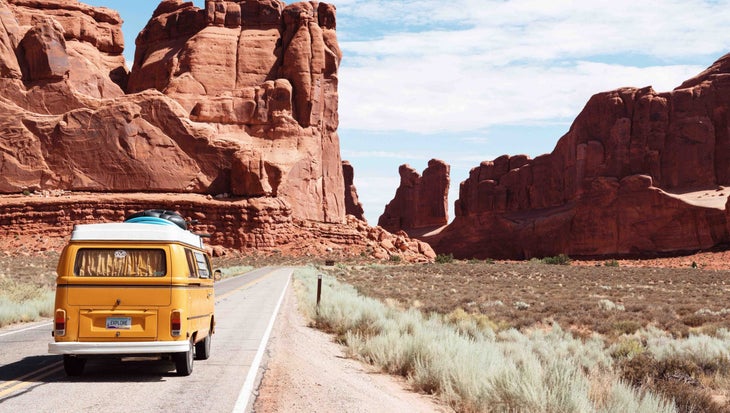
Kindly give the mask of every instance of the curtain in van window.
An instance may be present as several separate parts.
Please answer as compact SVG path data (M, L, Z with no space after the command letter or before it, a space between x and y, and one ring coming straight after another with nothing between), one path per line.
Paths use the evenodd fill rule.
M75 275L85 277L160 277L166 275L166 260L164 250L158 249L81 249L77 252L74 271Z
M210 278L210 270L206 259L204 254L200 252L196 251L194 253L196 260L198 269L198 273L201 278Z

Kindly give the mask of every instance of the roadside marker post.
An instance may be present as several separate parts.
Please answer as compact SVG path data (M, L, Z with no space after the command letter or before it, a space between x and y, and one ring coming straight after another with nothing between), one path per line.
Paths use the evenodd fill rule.
M316 302L317 310L319 310L319 307L321 298L322 280L323 276L320 272L320 274L318 274L317 285L317 291Z

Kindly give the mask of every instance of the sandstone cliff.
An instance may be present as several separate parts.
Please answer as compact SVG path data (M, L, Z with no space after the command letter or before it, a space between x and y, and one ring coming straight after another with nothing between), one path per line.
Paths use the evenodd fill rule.
M525 258L563 254L579 256L646 255L695 251L730 242L726 202L728 191L722 191L730 182L730 55L725 55L706 71L671 92L658 93L650 88L625 88L593 96L575 121L567 134L560 139L552 153L531 159L525 156L503 156L472 169L469 178L461 183L459 197L455 204L456 219L441 234L429 240L438 252L451 252L460 257Z
M0 102L4 115L0 117L1 193L17 193L25 189L59 189L79 191L163 191L249 197L271 196L287 200L295 217L330 222L344 222L344 186L337 133L337 70L341 55L336 41L334 7L323 3L297 3L287 6L276 0L245 1L207 1L205 11L178 0L163 0L138 38L135 62L127 80L122 54L121 20L115 11L90 7L74 1L0 0L0 40L2 56L0 87L5 98Z
M338 72L341 56L336 36L335 7L326 3L302 2L288 5L278 0L208 0L203 10L180 0L162 0L136 41L135 58L131 72L125 67L121 20L117 11L85 5L75 0L0 0L0 171L0 235L4 245L29 245L41 248L68 235L73 223L120 220L125 213L147 208L176 209L185 215L206 217L213 244L228 248L281 248L337 251L345 249L386 257L396 253L413 260L425 259L422 251L432 252L428 245L396 235L384 234L346 218L345 185L337 132ZM346 191L357 199L352 185ZM31 196L50 193L58 196Z
M359 220L366 222L366 219L364 215L364 209L358 197L356 188L354 184L354 169L348 161L343 161L342 164L345 189L345 199L346 213L353 216Z
M445 162L435 159L431 159L422 175L408 165L401 165L399 169L400 179L400 184L396 191L395 197L386 206L384 212L379 218L378 225L391 232L397 232L402 230L411 235L419 234L446 225L448 221L448 193L450 180L449 175L450 167Z
M278 253L290 256L307 256L310 260L343 259L354 256L366 256L385 260L395 255L408 262L421 262L434 258L435 254L429 245L401 234L391 234L378 227L370 227L365 223L349 215L344 223L334 224L295 218L284 199L269 197L242 199L214 199L209 196L194 194L111 193L99 194L88 194L59 191L42 191L24 195L9 195L0 197L0 250L9 253L54 250L59 251L65 244L75 224L106 222L120 222L130 213L163 207L177 211L187 218L200 222L191 226L193 231L212 235L207 241L213 255L225 254L229 248L244 252Z

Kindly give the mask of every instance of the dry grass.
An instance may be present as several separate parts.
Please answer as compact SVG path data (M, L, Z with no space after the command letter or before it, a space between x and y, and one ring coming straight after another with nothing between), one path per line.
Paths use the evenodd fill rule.
M372 364L389 373L405 376L415 390L434 394L459 412L577 412L643 412L652 413L677 411L671 402L650 392L628 386L612 370L613 361L606 351L603 341L596 335L589 339L576 338L555 324L548 329L535 329L524 332L511 329L495 333L489 324L463 317L464 311L446 316L436 314L426 315L415 309L403 310L358 294L352 286L336 282L333 277L324 277L324 298L319 308L314 306L315 271L299 270L296 275L300 303L318 327L335 334L348 349L350 355Z
M58 258L58 253L48 253L40 255L20 256L6 256L0 258L0 327L14 323L34 321L43 317L51 317L53 310L56 274L55 269Z
M416 308L424 312L443 314L456 327L467 334L478 324L498 332L513 328L523 332L547 329L556 324L571 332L574 337L586 339L600 333L621 375L638 389L650 389L671 399L676 399L679 412L730 412L727 384L730 380L730 337L727 332L730 328L730 271L711 271L694 268L648 268L598 264L593 266L551 265L538 260L527 262L513 262L457 261L440 264L398 265L355 265L330 268L329 272L342 281L352 285L362 294L395 304L403 309ZM677 357L663 357L651 339L662 334L655 342L671 342ZM704 361L688 354L705 354L714 347L724 347L726 352ZM680 361L684 367L674 372L666 373Z
M598 332L612 339L650 325L669 332L676 337L687 337L690 332L713 332L720 328L730 329L730 303L727 299L730 288L730 271L709 271L689 268L680 269L596 266L550 265L538 261L511 263L461 262L442 264L395 265L370 265L339 267L330 271L343 281L353 285L364 294L381 299L394 299L406 308L415 307L427 312L449 313L458 309L487 317L495 323L507 327L522 328L555 322L578 333Z

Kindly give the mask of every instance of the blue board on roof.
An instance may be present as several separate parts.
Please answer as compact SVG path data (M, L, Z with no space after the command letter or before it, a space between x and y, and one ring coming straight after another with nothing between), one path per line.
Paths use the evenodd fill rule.
M178 225L173 222L166 219L161 218L157 217L146 217L138 217L129 219L124 222L127 223L140 223L144 224L165 225L170 225L178 227Z

